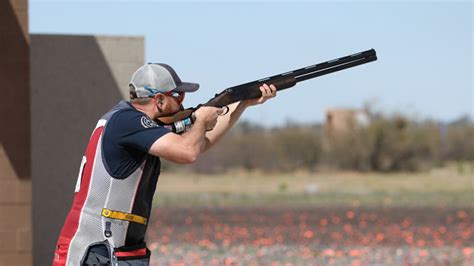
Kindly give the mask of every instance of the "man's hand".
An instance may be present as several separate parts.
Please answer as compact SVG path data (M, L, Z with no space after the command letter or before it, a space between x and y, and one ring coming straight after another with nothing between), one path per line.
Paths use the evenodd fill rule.
M224 111L220 108L203 106L203 107L198 108L195 112L196 120L196 122L201 121L205 124L205 127L207 131L212 130L215 126L216 125L218 116Z
M260 86L260 91L262 92L262 96L260 98L256 99L252 99L244 101L244 102L247 106L251 106L261 104L263 103L267 100L276 96L276 92L277 92L276 88L272 83L269 87L267 84L262 84L264 85Z

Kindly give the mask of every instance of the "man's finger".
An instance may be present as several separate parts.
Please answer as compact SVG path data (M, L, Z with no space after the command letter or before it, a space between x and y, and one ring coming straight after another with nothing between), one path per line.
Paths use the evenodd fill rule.
M276 87L274 85L270 85L268 88L268 94L269 98L275 97L276 95Z
M270 88L272 92L272 93L276 93L277 90L275 86L272 84L271 86L270 84Z
M264 87L266 95L264 96L267 96L271 94L271 90L269 86L266 84L264 84Z

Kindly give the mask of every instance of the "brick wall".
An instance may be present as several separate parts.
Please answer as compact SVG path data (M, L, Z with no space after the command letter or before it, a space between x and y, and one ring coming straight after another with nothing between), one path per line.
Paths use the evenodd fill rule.
M28 17L28 0L1 0L0 5L0 78L1 89L0 106L0 216L0 265L32 265L31 189L31 178L30 109Z
M32 260L31 253L32 255L31 209L31 180L18 178L11 163L4 149L0 148L0 171L1 169L0 181L0 265L31 265Z
M0 0L0 82L1 86L0 111L0 265L33 265L51 265L56 240L67 212L71 205L75 180L77 175L78 161L84 151L90 131L99 117L127 93L129 76L143 63L144 42L142 37L111 37L42 35L28 36L28 0ZM34 210L32 213L32 198L34 203ZM32 258L32 247L34 247L34 258ZM35 186L32 190L32 179ZM34 222L32 227L32 215Z

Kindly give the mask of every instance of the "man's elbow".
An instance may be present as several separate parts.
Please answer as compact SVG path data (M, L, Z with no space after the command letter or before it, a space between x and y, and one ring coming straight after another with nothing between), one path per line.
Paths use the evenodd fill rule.
M186 164L190 164L195 162L197 160L200 153L200 151L196 150L189 150L183 158L183 159L182 163Z
M187 157L186 155L186 159L185 157L182 163L186 164L190 164L195 162L197 160L198 156L196 155L188 155Z

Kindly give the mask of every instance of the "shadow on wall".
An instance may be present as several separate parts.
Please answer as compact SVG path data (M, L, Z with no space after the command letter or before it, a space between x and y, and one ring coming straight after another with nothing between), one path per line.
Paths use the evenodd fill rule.
M95 38L90 36L31 35L31 52L32 150L33 202L33 229L34 265L50 265L52 261L56 242L66 216L72 204L74 185L77 178L80 162L85 150L89 137L99 118L122 98L118 87L107 62Z
M31 174L30 161L30 111L29 82L29 53L28 40L26 39L17 16L12 6L9 1L2 0L0 3L0 82L1 86L0 109L0 144L3 148L16 173L19 178L30 178Z

